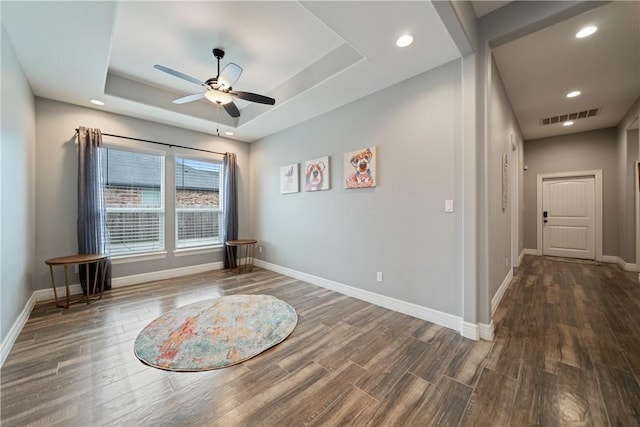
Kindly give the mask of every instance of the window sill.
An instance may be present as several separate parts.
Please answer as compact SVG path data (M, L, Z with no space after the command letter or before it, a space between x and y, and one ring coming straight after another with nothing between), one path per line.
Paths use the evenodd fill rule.
M204 247L184 248L174 250L173 253L175 257L187 256L203 254L221 252L223 249L222 245L218 245L214 246Z
M165 259L167 255L167 251L162 251L164 252L159 252L139 254L125 255L116 256L111 258L112 264L122 264L134 262L148 261L150 260Z

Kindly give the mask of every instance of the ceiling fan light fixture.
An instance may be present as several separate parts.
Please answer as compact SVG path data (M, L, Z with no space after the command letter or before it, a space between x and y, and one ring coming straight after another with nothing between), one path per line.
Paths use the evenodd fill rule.
M227 132L226 130L225 135L229 136L233 136L234 134L234 132L228 131Z
M404 34L397 39L396 44L397 46L402 48L408 46L412 44L414 40L413 36L409 34Z
M575 123L572 121L565 121L564 123L563 121L563 126L568 127L566 126L571 126Z
M595 33L598 29L596 26L590 25L592 26L586 26L581 29L576 33L575 37L580 39L583 38L587 37Z
M581 91L576 90L568 93L566 95L567 98L573 98L578 96L581 95Z
M95 99L93 99L89 101L91 102L91 103L95 105L102 106L106 104L102 101Z
M205 94L206 98L213 103L219 105L223 105L232 102L232 96L224 92L216 90L208 90Z

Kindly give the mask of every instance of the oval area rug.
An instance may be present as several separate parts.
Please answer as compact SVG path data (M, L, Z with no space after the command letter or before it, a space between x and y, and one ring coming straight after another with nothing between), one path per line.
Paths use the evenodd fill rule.
M134 352L141 361L156 368L175 371L201 371L222 368L242 362L255 356L281 342L293 332L297 323L297 314L294 308L285 302L269 295L229 295L218 298L205 300L179 307L166 313L149 323L138 336L134 344Z

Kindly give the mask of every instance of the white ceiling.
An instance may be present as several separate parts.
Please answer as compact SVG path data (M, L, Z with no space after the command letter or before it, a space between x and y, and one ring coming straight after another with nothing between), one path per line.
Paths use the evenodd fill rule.
M2 21L36 95L52 99L210 133L233 131L237 140L251 141L273 134L447 62L461 56L430 1L325 1L307 2L285 1L247 1L41 2L1 0ZM598 7L493 49L498 68L525 140L617 125L640 94L640 2L617 1ZM180 96L199 92L202 88L153 69L158 63L203 80L216 76L216 62L211 52L215 46L227 51L221 66L233 61L245 69L233 89L264 94L276 98L275 107L238 101L241 119L233 119L206 100L177 106L170 101ZM574 127L540 126L540 118L600 107L602 112L595 118L576 120ZM524 2L472 1L477 16L500 12L505 4L510 8L525 6ZM601 29L589 39L575 40L574 33L585 24L596 24ZM408 31L417 39L410 48L400 49L395 46L396 37ZM570 100L563 96L576 88L584 95ZM95 107L88 101L95 98L105 100L105 107Z
M588 11L493 49L495 61L525 140L616 126L640 96L640 1L615 1ZM539 119L601 107L601 111L596 117L576 120L573 126L565 127L560 124L542 126ZM593 36L583 39L574 38L577 31L587 25L596 25L599 29ZM572 90L580 90L583 95L570 99L564 96Z
M511 2L511 1L486 0L485 0L472 0L472 6L477 17L479 18L492 12Z
M252 141L287 128L457 58L461 55L429 1L315 2L272 1L144 2L20 2L2 1L2 21L30 82L35 95L75 104L215 134L220 121L220 132L231 130L239 140ZM275 107L239 101L241 119L233 119L223 110L217 115L215 106L205 100L177 106L170 101L183 95L200 92L202 88L156 70L153 64L161 64L202 80L217 76L216 61L211 52L214 47L226 50L221 66L233 61L245 69L233 89L269 95L277 100ZM396 37L407 31L415 36L415 44L402 50L395 46ZM105 107L95 107L88 101L95 98L106 101Z

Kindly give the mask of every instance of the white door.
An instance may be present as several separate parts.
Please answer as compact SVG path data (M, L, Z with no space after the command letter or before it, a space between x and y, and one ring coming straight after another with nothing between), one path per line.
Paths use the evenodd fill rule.
M543 219L543 255L589 259L595 259L595 242L596 238L595 215L595 177L586 177L547 179L543 180L542 200Z

